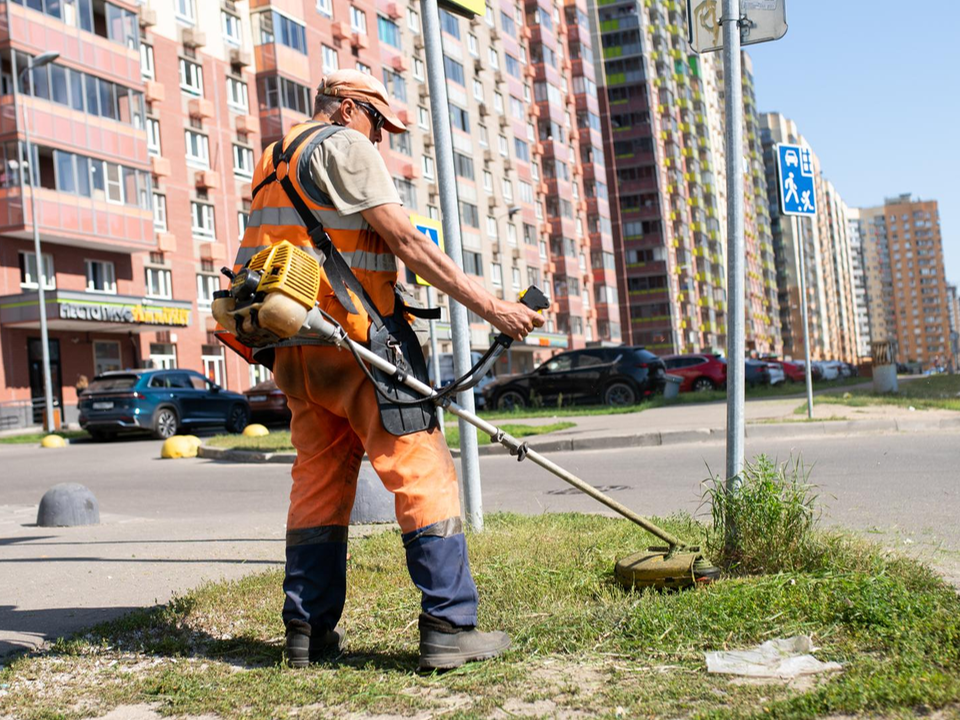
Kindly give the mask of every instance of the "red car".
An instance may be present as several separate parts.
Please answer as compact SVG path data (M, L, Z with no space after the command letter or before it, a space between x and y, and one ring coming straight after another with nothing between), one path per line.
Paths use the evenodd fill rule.
M663 359L668 374L679 376L683 378L679 392L716 390L725 387L727 380L727 368L725 359L709 354L666 355Z
M289 422L291 415L285 394L279 389L273 379L267 379L243 392L248 400L253 419L259 422L271 423L276 422Z
M765 362L778 365L782 368L788 382L805 382L805 375L803 367L791 362L781 360L767 359Z

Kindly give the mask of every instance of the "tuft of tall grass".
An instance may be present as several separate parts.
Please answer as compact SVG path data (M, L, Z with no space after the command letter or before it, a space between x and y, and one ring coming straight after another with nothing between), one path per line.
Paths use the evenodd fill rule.
M780 463L760 454L751 462L745 463L737 492L728 492L724 478L715 475L704 482L703 501L711 506L713 527L708 536L707 546L712 559L727 572L738 575L751 575L814 570L822 565L823 555L828 549L828 539L815 530L821 514L817 506L818 495L816 487L809 482L809 471L799 456Z

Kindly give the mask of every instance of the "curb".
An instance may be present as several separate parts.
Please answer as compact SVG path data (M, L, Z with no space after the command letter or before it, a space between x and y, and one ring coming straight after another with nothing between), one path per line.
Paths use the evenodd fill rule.
M831 435L885 434L960 429L960 417L935 420L917 419L885 419L749 424L745 426L745 437L755 439L822 437ZM664 446L723 441L726 435L724 428L699 428L701 429L658 431L582 438L572 437L535 439L528 442L529 448L544 453L601 450ZM197 457L228 462L293 464L296 453L270 453L222 448L200 445ZM484 457L504 454L504 448L497 444L479 445L478 455ZM451 449L452 457L460 457L460 449Z

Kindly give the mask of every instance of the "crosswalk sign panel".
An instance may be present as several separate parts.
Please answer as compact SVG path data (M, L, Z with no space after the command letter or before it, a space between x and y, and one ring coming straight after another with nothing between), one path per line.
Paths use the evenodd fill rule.
M807 216L815 216L817 212L816 203L815 172L810 149L799 145L779 143L777 147L779 192L781 204L781 210L784 215Z
M444 247L442 225L440 221L416 214L410 216L411 221L415 228L429 239L443 251ZM418 275L416 275L416 280L419 285L428 286L431 284Z

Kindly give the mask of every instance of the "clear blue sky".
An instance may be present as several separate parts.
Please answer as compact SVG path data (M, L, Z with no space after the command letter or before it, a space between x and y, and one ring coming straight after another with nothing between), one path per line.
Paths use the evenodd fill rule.
M960 50L960 3L955 0L929 0L918 4L888 0L787 0L788 33L780 41L747 47L753 61L758 110L780 112L794 120L819 157L825 177L831 180L848 205L855 207L881 205L885 197L908 192L939 202L947 278L950 283L960 283Z

